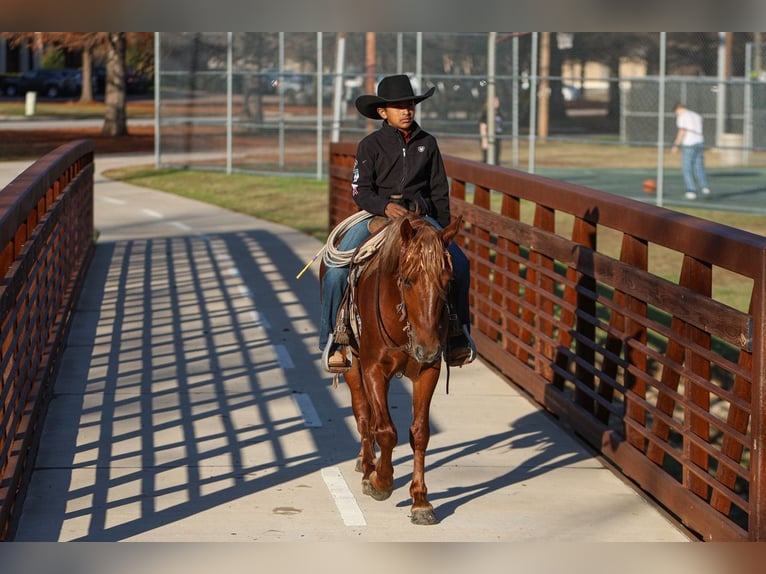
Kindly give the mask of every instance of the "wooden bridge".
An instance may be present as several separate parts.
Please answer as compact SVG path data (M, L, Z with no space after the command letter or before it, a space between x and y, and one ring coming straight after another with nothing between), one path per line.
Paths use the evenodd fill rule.
M67 476L95 474L95 486L82 489L95 510L106 492L133 484L130 471L118 478L122 460L153 468L140 473L139 491L121 498L118 506L137 504L137 518L111 527L106 513L82 535L60 529L78 521L78 489L70 488L67 507L58 510L56 532L41 530L40 539L131 539L148 528L203 515L260 489L277 490L328 465L341 471L353 460L315 446L328 440L326 414L340 398L323 394L318 406L308 401L311 377L294 375L296 344L317 363L319 350L303 347L312 324L300 302L316 291L287 279L273 248L288 258L286 234L301 245L301 255L314 253L316 245L290 230L248 231L246 220L173 198L179 219L164 215L155 198L140 209L144 220L126 223L119 219L139 190L106 196L100 224L120 231L122 238L99 253L122 262L114 271L102 266L102 304L91 310L94 292L79 293L93 250L93 151L90 142L75 142L42 159L4 190L0 238L7 270L0 299L4 309L2 331L3 459L2 522L6 535L26 505L29 522L22 539L43 519L39 492L67 487L53 477L62 459L70 466ZM473 333L481 355L481 378L461 368L450 393L494 385L493 399L482 399L508 420L533 424L505 434L470 426L454 434L434 432L439 467L457 459L450 449L462 443L461 457L490 452L500 466L497 448L516 437L537 469L580 464L590 457L573 439L584 440L703 540L764 540L761 453L764 371L765 238L586 188L448 157L454 211L464 216L463 245L472 262ZM348 193L354 146L338 144L331 148L330 206L333 225L355 209ZM99 346L88 365L61 362L77 294L90 320L85 339ZM737 274L753 292L749 309L737 309L714 297L717 275L722 272ZM67 436L41 435L41 423L55 386L61 397L56 407L77 417ZM501 478L479 480L486 512L508 512L492 497L520 479L506 474ZM660 247L678 253L677 282L653 271L651 253ZM309 444L279 440L294 418L272 413L297 404ZM33 500L24 502L39 447L45 455L49 486L33 485ZM222 456L236 468L220 480L200 476L202 462ZM530 398L540 409L509 415L505 392ZM163 483L160 477L179 467L169 460L183 460L189 484ZM198 434L207 404L215 404L217 432ZM525 445L522 436L539 436L545 428L548 463L539 466L540 442ZM260 412L260 419L242 431L235 419L241 408ZM156 502L169 491L186 500L163 511ZM478 395L450 408L464 415L479 402ZM268 305L281 309L279 321L269 320L259 310ZM247 478L281 468L281 481ZM227 268L220 261L244 255L248 264ZM608 488L586 503L597 513ZM77 397L76 416L65 408L69 396ZM413 535L443 539L450 525L440 532ZM280 519L297 509L282 501ZM260 430L267 433L269 449L261 452ZM172 430L186 439L164 438ZM446 497L450 480L440 479ZM460 443L461 432L476 438ZM205 218L204 233L193 228ZM340 442L352 449L351 435Z

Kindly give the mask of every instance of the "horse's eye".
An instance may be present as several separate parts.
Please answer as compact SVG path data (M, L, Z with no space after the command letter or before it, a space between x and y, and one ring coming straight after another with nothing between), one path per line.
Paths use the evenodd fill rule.
M412 288L412 281L409 277L405 277L403 282L404 286L409 289Z

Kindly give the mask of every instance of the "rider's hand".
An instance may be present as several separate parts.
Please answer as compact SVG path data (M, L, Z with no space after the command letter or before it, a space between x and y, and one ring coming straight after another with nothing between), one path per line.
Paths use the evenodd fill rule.
M389 202L386 206L385 210L385 214L387 218L393 219L401 216L407 214L407 209L402 206L398 204L393 202Z

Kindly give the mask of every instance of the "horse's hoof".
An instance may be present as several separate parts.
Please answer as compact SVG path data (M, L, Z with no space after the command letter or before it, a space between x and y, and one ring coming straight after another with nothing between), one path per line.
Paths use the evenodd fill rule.
M411 523L418 525L432 525L438 523L438 521L432 508L418 508L412 510L411 517Z
M381 491L375 488L370 480L363 480L362 483L363 490L363 494L370 496L374 499L380 501L386 500L391 496L392 490L385 491Z

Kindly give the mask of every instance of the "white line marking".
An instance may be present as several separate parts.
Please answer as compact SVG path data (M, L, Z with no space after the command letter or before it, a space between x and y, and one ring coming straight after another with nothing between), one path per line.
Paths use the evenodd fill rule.
M253 294L249 287L245 285L240 285L239 288L240 293L245 297L251 299L253 298Z
M322 427L322 423L314 407L313 403L308 395L304 393L293 393L292 396L301 413L305 426L315 428Z
M330 492L340 513L342 519L346 526L366 526L366 522L364 516L340 471L337 467L328 467L321 470L322 477Z
M114 198L103 196L101 196L97 198L108 203L110 203L118 205L125 205L127 201Z
M277 356L277 360L280 365L282 369L290 369L294 368L294 364L290 355L287 349L284 345L274 345L273 347L275 352Z
M189 231L193 228L192 227L182 222L178 221L174 221L170 224L184 231Z
M145 208L141 210L147 215L155 218L160 219L164 218L163 214L159 212L149 209Z
M251 314L254 322L256 326L259 326L267 330L271 329L271 325L264 315L258 311L252 311Z

